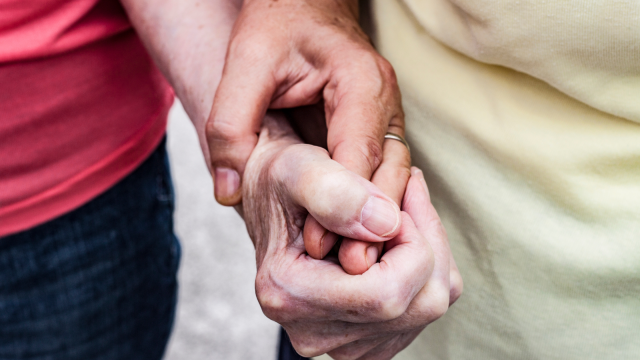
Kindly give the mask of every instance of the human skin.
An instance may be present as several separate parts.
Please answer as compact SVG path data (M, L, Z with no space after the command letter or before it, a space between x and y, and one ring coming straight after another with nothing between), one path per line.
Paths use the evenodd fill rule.
M399 205L409 174L410 158L407 150L400 142L384 139L384 134L388 131L404 136L404 119L399 92L392 66L375 51L357 23L357 1L312 0L249 1L225 0L201 2L197 0L121 0L134 26L157 64L172 85L196 129L209 170L215 175L215 168L235 169L239 174L237 178L226 170L218 170L218 176L214 176L216 199L224 205L238 204L241 197L240 185L245 162L255 145L260 124L267 108L291 107L312 104L323 98L328 131L326 143L332 158L364 178L370 179ZM360 274L373 264L382 252L383 244L347 239L341 243L340 258L346 270L352 274ZM307 221L305 236L311 255L321 259L338 239L311 217ZM227 195L219 193L232 189ZM321 244L319 250L312 244Z
M331 157L351 171L372 181L399 205L410 173L410 158L407 150L401 143L383 140L385 133L389 131L404 137L404 118L398 86L392 66L374 50L369 39L358 24L358 0L246 0L232 32L225 67L206 128L211 160L215 175L215 196L222 205L236 205L240 200L244 166L256 143L260 125L267 109L290 108L313 104L323 99L326 126L328 130L326 145ZM374 244L346 238L341 244L340 259L348 273L360 274L375 262L381 253L383 244ZM339 238L329 233L311 217L307 221L305 236L309 243L323 243L323 250L308 249L313 256L321 258Z
M303 356L315 356L326 353L337 359L388 359L405 347L430 323L443 315L462 292L462 279L452 259L444 227L430 201L426 184L420 170L413 168L402 205L402 224L393 238L386 243L387 250L378 263L372 265L364 274L358 276L348 275L334 259L317 260L307 254L301 233L308 212L324 227L343 236L354 234L364 238L359 212L372 196L391 200L377 187L330 158L325 149L301 143L284 118L277 114L271 114L265 119L258 143L247 164L243 189L243 211L248 230L255 246L258 271L256 279L256 293L264 313L286 329L296 350Z
M422 287L419 283L429 278L431 260L414 261L412 271L401 271L419 252L389 250L388 255L401 265L396 272L371 271L364 274L365 284L352 292L328 293L321 285L317 289L307 288L308 296L297 305L288 302L281 308L273 308L264 291L275 277L258 276L256 280L257 293L266 314L285 325L298 349L306 354L330 351L339 358L379 346L386 348L378 354L392 353L405 345L429 322L434 320L446 310L447 299L455 299L462 287L436 280ZM162 2L147 0L122 0L134 26L154 59L174 88L196 128L207 163L211 163L204 129L220 79L233 20L239 11L239 4L225 1L200 3L194 0L166 0ZM382 200L394 215L394 223L384 237L369 230L361 215L367 201L346 201L347 197L341 197L347 206L334 207L325 202L325 213L317 210L324 196L302 206L294 205L297 210L309 208L318 229L328 229L333 232L382 245L383 241L394 239L411 224L410 216L400 215L399 205L409 176L407 151L401 143L391 140L384 143L382 164L372 171L374 183L370 183L362 172L348 170L349 158L339 159L336 152L331 154L334 166L343 166L343 173L349 173L353 187L343 188L346 194L356 194L364 185L368 194ZM301 280L320 276L341 278L348 276L341 267L328 261L312 260L320 267L300 268L302 272L282 273L290 252L264 253L264 249L283 240L269 237L269 243L254 236L267 229L271 232L288 233L287 222L279 218L264 219L258 208L270 202L276 194L275 179L264 178L251 192L261 196L245 195L244 210L248 230L254 237L258 259L259 274L278 274L290 281L295 274ZM362 128L358 136L379 132L390 119L379 118L363 119L370 127ZM353 134L358 128L353 122L345 121L339 126L335 121L328 131ZM304 246L308 244L310 251L323 248L322 239L311 237L298 246L297 250L305 251ZM367 244L356 252L354 263L360 261L361 269L383 266L366 263L363 258ZM284 300L296 296L297 288L280 289L279 294ZM296 225L299 231L307 216L305 211L296 213ZM270 162L254 162L254 168L264 172ZM303 191L322 193L320 185L304 187ZM326 312L309 312L310 307L322 305ZM324 160L329 160L329 153L319 148L312 148L325 156ZM245 182L252 184L257 180L244 174ZM406 180L397 180L397 172L405 173ZM393 130L400 135L403 124L399 123ZM457 270L452 270L451 279L460 279ZM402 315L389 322L385 321L402 311ZM369 162L362 156L355 156L356 161ZM347 148L348 139L344 139L339 147ZM359 281L345 280L344 284L352 284L357 285ZM289 184L291 189L298 189L294 182ZM450 267L448 257L442 266ZM325 275L320 274L319 269L328 269ZM326 210L339 208L341 213ZM345 219L352 219L351 223L344 225ZM300 141L292 134L291 141ZM326 143L332 142L330 134Z

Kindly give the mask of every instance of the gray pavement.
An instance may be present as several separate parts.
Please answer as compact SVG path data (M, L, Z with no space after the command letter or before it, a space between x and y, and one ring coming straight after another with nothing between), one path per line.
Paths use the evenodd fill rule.
M233 209L220 206L213 200L212 182L204 163L195 131L180 104L177 100L169 116L168 143L177 200L175 220L176 231L182 243L183 253L179 274L180 288L177 316L173 334L167 350L165 360L236 359L275 359L278 326L263 315L255 297L254 282L256 270L254 250L242 220Z

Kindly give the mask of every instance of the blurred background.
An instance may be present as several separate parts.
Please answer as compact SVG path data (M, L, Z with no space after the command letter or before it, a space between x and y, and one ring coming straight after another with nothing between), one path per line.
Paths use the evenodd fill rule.
M264 316L255 297L254 282L256 272L255 253L242 220L233 209L220 206L214 200L212 182L204 162L195 131L177 99L169 115L168 144L176 196L175 230L181 241L183 251L179 273L179 299L176 321L165 359L169 360L232 359L276 359L278 325Z

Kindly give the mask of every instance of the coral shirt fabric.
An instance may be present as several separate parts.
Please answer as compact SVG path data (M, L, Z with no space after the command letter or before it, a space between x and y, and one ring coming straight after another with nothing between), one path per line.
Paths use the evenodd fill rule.
M160 142L165 133L167 114L173 100L173 92L153 63L132 28L118 0L42 0L36 1L0 0L0 236L21 231L52 219L78 207L107 190L141 164Z

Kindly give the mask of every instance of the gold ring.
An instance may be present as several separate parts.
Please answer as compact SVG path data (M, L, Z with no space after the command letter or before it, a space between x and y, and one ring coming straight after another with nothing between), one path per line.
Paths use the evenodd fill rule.
M406 147L409 153L410 153L410 147L407 141L401 136L393 133L387 132L384 137L385 139L389 139L396 140L404 144Z

